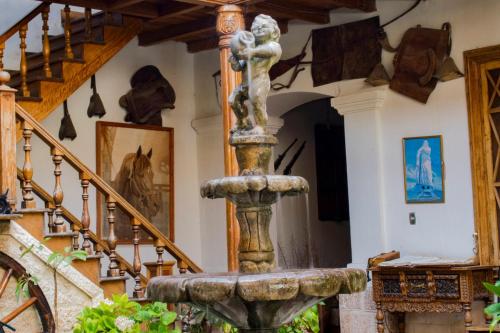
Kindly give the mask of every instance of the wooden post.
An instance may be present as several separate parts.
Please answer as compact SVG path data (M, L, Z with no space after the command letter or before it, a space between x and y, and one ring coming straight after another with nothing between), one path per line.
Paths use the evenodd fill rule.
M140 246L139 242L140 240L139 236L140 226L141 222L134 217L132 221L133 237L134 256L133 263L133 268L135 276L134 275L135 284L133 294L133 298L143 298L145 293L143 288L141 284L141 276L140 278L142 263L141 265L140 252Z
M230 131L234 123L233 114L230 106L228 100L231 93L238 85L241 81L241 74L234 72L229 64L230 50L230 41L236 31L244 29L244 19L241 8L236 5L225 5L218 8L217 25L217 32L219 36L220 63L221 71L221 102L223 118L224 161L225 173L226 176L234 176L238 174L238 170L234 150L229 144ZM236 219L235 206L226 200L227 241L228 253L228 267L229 271L234 271L238 270L238 257L239 227Z
M3 66L4 68L3 61L4 51L5 47L5 43L0 43L0 71L3 71Z
M64 197L64 195L61 183L61 175L62 173L61 168L61 164L63 160L63 153L55 147L51 149L52 158L55 168L54 166L55 185L53 195L53 200L55 207L54 214L55 212L55 218L53 227L51 231L54 233L61 233L66 232L66 227L64 223L62 204Z
M107 220L109 229L107 243L110 251L109 258L109 264L107 272L107 277L116 277L120 276L120 270L117 259L116 250L117 242L117 238L115 232L115 214L116 204L115 200L110 197L106 197L107 213Z
M0 192L5 193L8 189L8 201L12 209L15 210L16 202L16 184L17 178L16 155L16 123L15 100L15 94L16 90L9 87L5 84L11 79L9 73L4 71L0 71L0 157Z
M85 40L88 41L92 40L92 17L91 8L85 8Z

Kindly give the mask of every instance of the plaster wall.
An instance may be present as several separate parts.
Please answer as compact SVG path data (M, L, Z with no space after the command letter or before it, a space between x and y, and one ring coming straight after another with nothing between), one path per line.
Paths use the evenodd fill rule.
M103 118L88 118L86 112L91 94L90 81L83 84L68 100L69 110L78 135L74 141L65 140L61 142L84 163L94 171L96 164L96 139L95 122L99 120L103 121L122 122L126 113L118 104L118 99L130 89L129 80L133 73L142 66L151 64L157 66L174 88L177 98L174 110L162 111L163 126L174 128L174 190L175 206L174 210L175 232L175 242L186 254L202 267L201 241L198 198L199 194L197 152L196 134L190 125L195 113L195 104L193 96L194 86L194 56L186 52L185 44L169 42L149 47L139 47L135 38L96 73L97 89L102 99L107 113ZM53 166L47 146L34 137L33 142L33 150L34 180L50 192L54 188ZM76 216L82 216L81 188L77 173L63 161L62 170L62 182L65 198L63 204ZM2 3L2 9L0 30L5 29L22 17L33 7L34 2L30 0L8 0ZM63 112L61 105L42 123L53 136L57 136ZM36 21L28 28L32 35L28 35L28 51L39 51L41 30ZM56 33L60 27L59 5L52 8L50 21L51 33ZM94 188L90 186L90 197L91 229L95 230L96 222L96 200ZM153 246L141 246L141 260L146 261L157 260ZM20 59L8 51L18 49L15 43L7 47L7 68L18 68L17 64L10 59ZM129 259L133 258L133 246L119 246L119 252ZM18 165L22 165L23 157L18 153ZM22 151L22 146L18 144L18 152ZM80 12L83 8L74 8ZM166 252L163 259L168 259Z

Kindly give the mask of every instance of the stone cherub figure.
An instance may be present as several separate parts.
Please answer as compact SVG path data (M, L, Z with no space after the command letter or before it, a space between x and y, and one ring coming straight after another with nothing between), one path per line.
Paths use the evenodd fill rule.
M266 110L266 102L268 94L270 90L270 78L268 72L275 63L279 61L282 52L280 44L278 43L280 36L280 30L276 21L269 16L260 14L256 17L252 23L251 32L245 31L238 31L231 41L231 50L232 54L229 60L233 70L242 72L242 82L232 93L229 99L232 109L237 118L236 131L240 131L250 132L254 134L264 134L268 118ZM253 114L255 123L254 127L249 117L249 107Z

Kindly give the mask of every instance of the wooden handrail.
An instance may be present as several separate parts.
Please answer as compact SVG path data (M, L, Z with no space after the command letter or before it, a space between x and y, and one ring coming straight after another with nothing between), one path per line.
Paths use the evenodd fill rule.
M25 16L6 31L1 35L0 36L0 44L4 43L11 37L19 31L21 27L27 24L34 18L38 15L46 8L50 6L50 2L43 2L32 10L32 11Z
M38 184L34 181L31 182L32 190L43 202L48 203L53 203L53 199L52 195L47 192ZM106 241L99 239L96 234L89 230L89 235L92 243L101 247L105 254L109 255L110 251L107 245ZM62 207L62 213L64 218L71 224L78 226L78 228L82 229L82 225L80 220L64 207ZM131 275L135 275L134 269L130 263L124 258L117 253L117 259L120 263L120 266ZM24 179L22 170L18 168L17 173L17 178L21 181L25 180ZM140 274L141 281L145 286L148 281L144 275Z
M105 181L99 176L92 171L75 156L55 139L45 128L18 104L16 102L16 116L22 120L27 122L32 126L33 130L39 137L43 141L52 149L57 149L68 163L80 173L84 173L90 177L90 183L95 186L97 190L114 200L119 207L131 217L133 217L140 226L140 228L152 237L154 241L159 241L164 244L166 251L178 261L185 263L189 271L194 273L203 271L185 254L155 226L127 201L119 194Z

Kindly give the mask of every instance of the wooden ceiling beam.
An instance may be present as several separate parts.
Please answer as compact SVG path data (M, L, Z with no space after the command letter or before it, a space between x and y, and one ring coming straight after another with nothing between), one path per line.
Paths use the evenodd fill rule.
M219 40L218 36L214 33L213 35L205 37L200 39L190 40L186 42L187 46L188 52L193 53L199 52L203 51L217 48ZM288 20L277 20L279 26L282 34L288 33ZM248 30L255 16L256 15L246 15L245 18L245 24Z
M161 6L159 16L155 18L148 21L153 24L166 22L170 19L175 18L179 16L202 10L206 7L205 6L199 5L189 5L191 4L173 2L173 3L166 4Z
M115 0L110 4L108 5L108 9L112 11L117 10L134 5L135 5L144 1L145 0Z
M296 7L283 5L269 2L266 1L249 7L249 11L255 13L260 13L269 15L275 18L297 19L302 20L308 22L320 24L326 24L330 23L330 16L328 10L321 10L309 7L299 6Z
M139 34L139 46L145 46L152 45L162 41L171 39L176 40L181 40L191 38L200 34L209 33L215 31L215 17L210 16L193 22L190 22L168 26L152 30L147 30Z

